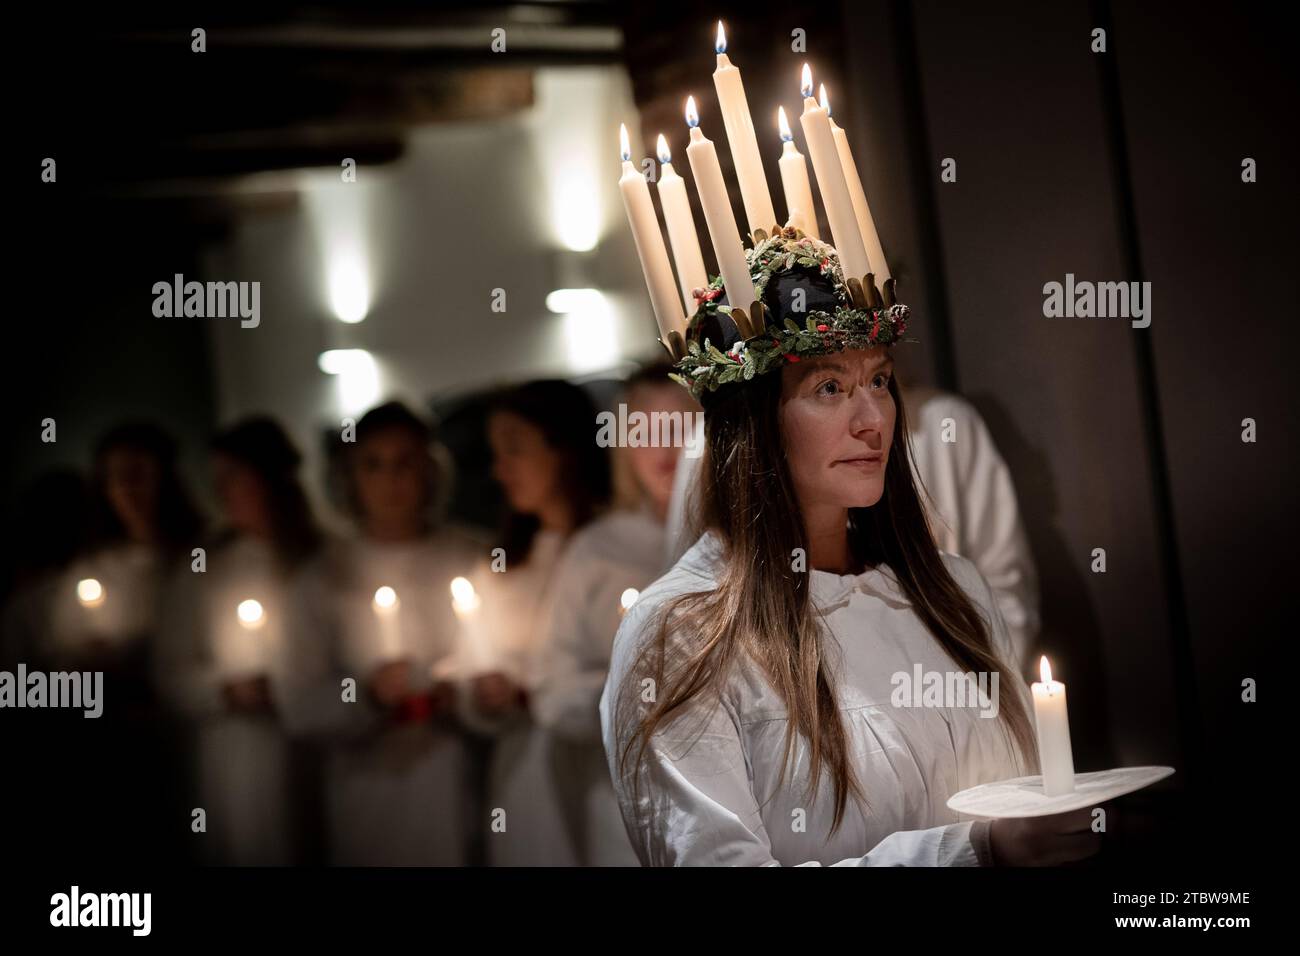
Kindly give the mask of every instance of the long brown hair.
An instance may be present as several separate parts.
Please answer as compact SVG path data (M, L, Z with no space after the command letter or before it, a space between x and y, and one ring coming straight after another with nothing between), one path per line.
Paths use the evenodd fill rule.
M639 785L639 769L656 730L680 715L695 697L720 695L731 667L742 654L756 663L786 705L789 714L780 778L784 781L795 751L796 733L808 741L811 801L827 771L834 786L835 810L831 834L841 826L849 797L867 802L850 761L850 747L819 638L820 622L810 596L809 573L792 570L794 549L806 547L806 537L780 432L781 374L768 374L718 393L706 405L706 458L700 474L698 525L721 536L722 564L714 589L680 596L666 604L617 695L614 719L618 740L627 740L618 757L621 774L632 772L634 791ZM1019 675L997 657L984 617L947 570L932 535L915 485L904 410L894 377L887 386L898 408L882 498L875 506L849 510L848 533L854 560L867 565L888 564L923 624L962 670L1000 674L999 683L1020 681ZM999 709L1004 733L1028 766L1034 751L1032 729L1022 696L1003 694ZM644 705L638 696L642 680L653 679L656 700Z

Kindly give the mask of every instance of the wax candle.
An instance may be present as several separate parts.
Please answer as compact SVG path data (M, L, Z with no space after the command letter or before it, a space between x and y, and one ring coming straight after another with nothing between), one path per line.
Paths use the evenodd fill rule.
M664 241L645 178L631 162L631 152L626 125L620 125L620 141L623 169L619 184L640 261L646 281L661 338L667 343L670 332L675 331L683 335L685 331L685 319Z
M450 584L453 610L460 624L459 640L461 661L464 672L462 676L470 676L491 670L492 655L482 630L480 618L482 603L471 581L463 577L455 577Z
M687 99L686 117L690 130L691 141L687 148L687 153L724 285L729 306L749 311L757 296L745 257L745 253L712 141L705 138L699 127L699 117L693 96Z
M784 109L778 107L778 128L784 145L779 165L790 222L812 238L820 239L814 202L812 194L806 159L796 148Z
M657 187L668 230L670 243L687 318L693 315L698 307L692 291L708 286L708 279L691 210L684 180L673 168L670 151L665 137L660 133L657 145L661 168Z
M1041 682L1033 682L1032 687L1040 766L1042 771L1044 792L1048 796L1056 796L1074 791L1074 772L1070 739L1065 684L1052 680L1050 665L1047 658L1043 655L1040 665Z
M820 88L821 104L826 110L842 167L844 172L859 229L874 275L877 286L883 285L884 281L891 277L883 250L860 176L853 158L846 133L836 123L832 114L824 83Z
M400 615L399 617L400 603L396 592L391 586L382 586L375 591L372 603L379 635L379 653L381 660L387 661L399 659L403 653Z
M811 69L806 63L803 68L802 87L804 106L801 122L815 174L831 230L833 240L845 278L861 278L871 271L864 244L856 222L846 180L836 147L827 112L812 96Z
M715 50L717 58L713 79L736 172L750 233L760 229L769 234L777 222L761 161L751 114L748 107L740 70L732 64L726 54L726 39L723 24L719 20Z
M236 606L233 621L223 616L216 652L218 670L224 678L250 677L264 672L267 668L267 638L263 632L267 622L267 615L260 601L250 598L240 601Z

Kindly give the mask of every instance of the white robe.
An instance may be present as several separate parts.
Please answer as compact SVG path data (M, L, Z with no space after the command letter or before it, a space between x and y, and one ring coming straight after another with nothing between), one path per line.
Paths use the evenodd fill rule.
M210 863L238 865L284 865L293 861L290 748L278 715L242 715L227 710L221 689L227 681L263 675L270 679L272 696L278 707L283 694L285 618L287 611L284 582L268 545L242 537L207 553L206 572L193 572L188 561L176 570L171 582L154 660L159 695L177 711L193 719L196 782L194 806L205 809L207 832L192 835L200 842L200 857ZM251 599L260 602L265 616L261 626L253 631L241 626L235 613L240 602Z
M664 571L664 527L645 511L614 511L576 532L557 567L551 588L554 597L540 682L534 698L537 721L552 731L568 765L563 796L582 866L635 866L639 863L626 835L600 737L599 701L609 668L613 639L623 616L621 597L627 588L644 589Z
M456 626L449 589L450 580L466 573L473 560L469 542L449 533L410 542L382 543L362 539L336 544L304 570L295 583L296 620L287 714L292 732L314 737L327 743L326 810L330 862L340 866L461 866L467 862L472 793L466 743L462 730L446 719L390 725L368 696L368 681L377 666L403 657L410 662L413 692L428 690L455 650ZM399 603L387 616L378 615L373 605L375 592L383 585L395 589ZM342 681L349 676L356 681L356 701L343 701Z
M1021 521L1012 477L977 409L962 397L929 389L914 389L905 393L912 451L917 470L932 500L921 495L939 549L970 558L990 586L1013 639L1016 673L1024 673L1040 628L1038 583L1035 562ZM950 419L952 427L945 436L945 421Z
M778 784L787 719L784 705L754 664L738 665L727 678L721 699L694 699L682 716L657 731L641 772L638 823L630 775L620 775L615 758L629 737L616 737L612 708L619 687L643 642L652 638L656 615L673 596L714 588L721 554L720 540L712 533L704 535L671 571L652 586L625 618L616 636L610 676L600 703L603 736L623 814L641 861L647 865L975 865L988 861L988 824L963 820L945 806L949 796L968 787L1035 771L1017 760L998 719L980 717L974 708L905 708L892 705L894 673L911 673L918 661L926 671L953 672L957 667L921 623L887 567L844 576L811 570L812 599L824 616L823 643L847 732L852 763L870 806L864 809L850 799L841 828L832 836L833 790L827 775L813 802L806 799L808 755L805 739L798 739L790 777ZM989 620L996 649L1005 655L1011 640L988 587L969 560L944 553L949 570ZM1000 687L1001 696L1018 692L1029 705L1026 687Z
M520 566L507 566L504 572L492 572L490 562L483 562L470 577L481 602L478 611L462 622L459 671L462 678L459 705L464 721L495 739L488 771L487 806L482 808L480 823L486 830L486 854L490 866L577 866L576 851L564 818L551 732L534 721L531 714L517 714L505 721L485 719L471 704L468 680L477 674L500 670L533 695L537 689L545 643L552 574L566 543L557 532L541 531L535 537L528 561Z

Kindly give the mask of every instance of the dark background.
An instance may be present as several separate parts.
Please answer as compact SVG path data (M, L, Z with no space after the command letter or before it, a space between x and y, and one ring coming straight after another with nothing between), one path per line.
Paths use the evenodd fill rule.
M160 275L196 272L200 251L230 225L230 202L148 191L157 176L210 176L336 162L340 146L373 163L400 154L406 128L456 113L466 73L485 66L487 50L394 48L350 35L452 24L488 29L540 9L558 38L590 25L623 25L624 49L613 54L558 41L521 55L511 66L626 61L642 116L644 142L678 114L687 84L707 85L713 19L726 19L751 104L791 98L802 56L789 50L789 30L802 26L858 160L872 208L923 345L908 373L967 396L983 414L1012 472L1042 581L1043 647L1068 685L1077 771L1159 762L1178 768L1172 780L1125 803L1151 840L1135 853L1240 859L1265 852L1279 751L1289 758L1292 727L1241 701L1242 680L1259 680L1264 701L1275 695L1294 582L1295 261L1294 92L1281 7L1262 3L1200 7L1179 3L1033 2L951 3L890 1L815 5L717 3L711 7L629 3L262 5L205 14L210 43L226 29L236 53L204 61L211 73L182 86L171 81L177 31L186 35L196 17L142 4L63 19L57 8L13 10L6 156L9 250L4 507L8 569L37 532L27 483L44 469L40 419L60 420L60 441L85 450L109 423L145 407L195 449L217 426L211 355L197 327L151 323L138 291ZM6 753L5 820L36 844L91 856L107 847L173 851L159 817L165 771L105 728L5 712ZM1152 282L1153 324L1139 331L1121 319L1044 319L1042 286L1070 272L1079 280ZM326 42L283 44L274 37L308 23L328 28ZM40 159L59 156L58 189L39 183ZM1108 53L1090 52L1092 28L1106 28ZM1242 158L1258 161L1258 183L1241 182ZM957 160L958 182L939 181L943 158ZM1107 573L1091 573L1092 549L1106 549ZM1257 421L1257 442L1239 440L1245 417ZM775 163L766 163L773 192L781 196ZM232 141L230 129L265 133Z

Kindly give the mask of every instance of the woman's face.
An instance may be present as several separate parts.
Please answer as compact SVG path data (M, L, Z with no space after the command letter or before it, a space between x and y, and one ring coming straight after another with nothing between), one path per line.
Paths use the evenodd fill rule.
M639 444L622 450L627 456L638 485L643 489L657 509L663 512L667 510L672 491L676 469L682 449L678 447ZM649 385L643 384L633 388L627 397L628 412L641 412L647 416L658 412L679 415L682 421L684 441L688 434L685 430L693 426L695 412L699 410L686 391L675 383ZM677 435L676 426L672 424L670 434Z
M270 526L270 505L263 481L254 469L237 459L219 453L213 456L212 466L215 488L222 512L233 529L244 534L263 535Z
M487 431L493 458L492 475L502 488L513 511L536 516L559 492L562 455L548 444L541 429L510 411L496 411L489 417Z
M429 456L421 440L408 429L392 426L369 436L355 448L351 472L358 503L363 517L368 520L389 523L407 523L419 521L427 502L430 466Z
M780 422L788 463L801 509L806 516L813 510L869 507L876 504L882 496L897 410L888 386L893 368L892 357L885 346L812 358L783 366Z
M114 513L131 535L137 536L147 533L155 524L159 502L161 479L161 470L157 459L147 452L127 447L110 449L104 456L102 466L104 494Z

